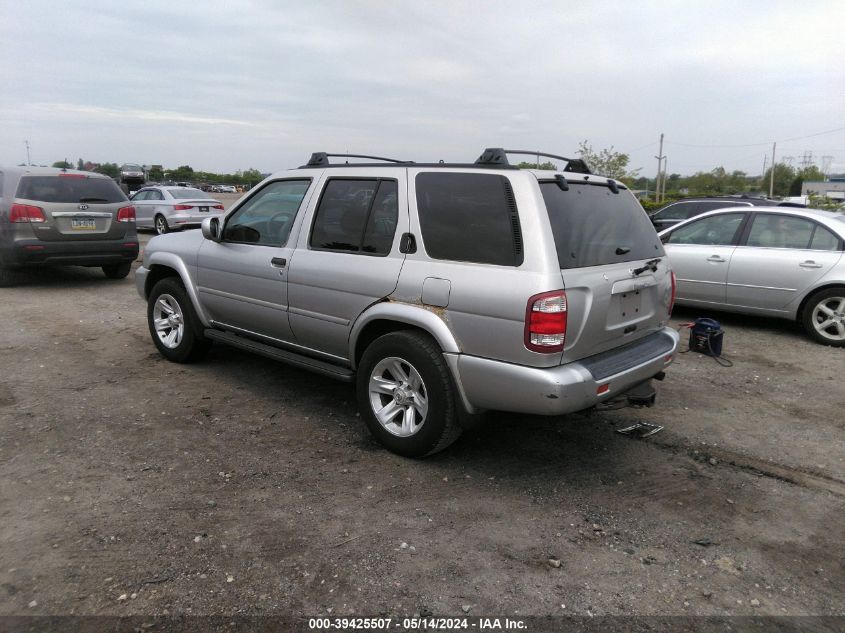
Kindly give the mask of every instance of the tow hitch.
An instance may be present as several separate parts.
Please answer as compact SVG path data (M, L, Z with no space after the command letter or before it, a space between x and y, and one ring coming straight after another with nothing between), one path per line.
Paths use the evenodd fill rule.
M649 379L624 393L595 406L597 411L615 410L627 407L651 407L655 404L656 392ZM663 426L643 422L639 422L627 427L616 429L616 433L639 437L647 437L655 434L663 430ZM665 376L664 372L660 372L653 379L662 380Z

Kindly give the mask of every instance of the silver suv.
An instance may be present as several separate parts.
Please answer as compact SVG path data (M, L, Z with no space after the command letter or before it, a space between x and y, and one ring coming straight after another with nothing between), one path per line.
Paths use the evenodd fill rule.
M674 297L674 281L662 245L642 208L623 184L591 173L582 161L539 153L567 164L562 171L521 170L509 164L506 150L489 149L473 164L422 164L343 154L386 163L330 164L329 154L317 153L301 168L272 175L238 201L224 217L205 219L201 230L152 238L136 275L137 290L148 302L149 333L160 352L174 362L197 360L215 340L355 384L361 413L371 433L393 452L418 458L446 448L484 409L556 416L626 399L653 404L652 378L661 378L677 349L679 335L667 325Z

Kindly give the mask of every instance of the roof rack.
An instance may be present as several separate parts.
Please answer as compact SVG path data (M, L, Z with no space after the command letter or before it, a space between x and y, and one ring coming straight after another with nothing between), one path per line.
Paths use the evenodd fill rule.
M331 165L329 161L329 157L357 158L381 161L400 164L412 164L414 161L406 161L383 157L364 155L341 153L314 152L308 162L304 167L323 167Z
M568 163L562 171L586 174L592 174L586 162L582 159L574 159L544 152L528 150L517 150L498 148L487 148L475 162L476 165L494 165L504 167L510 166L507 156L507 154L513 154L528 155L566 161Z

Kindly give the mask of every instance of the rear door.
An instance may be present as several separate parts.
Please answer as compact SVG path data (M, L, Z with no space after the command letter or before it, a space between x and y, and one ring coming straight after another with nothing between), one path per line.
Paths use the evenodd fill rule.
M368 306L391 294L395 288L405 257L399 250L400 236L409 230L406 169L387 167L372 169L350 167L324 175L320 184L320 194L313 197L306 218L306 228L300 233L299 244L291 263L289 277L290 323L298 344L340 358L347 358L351 325Z
M567 362L595 354L643 337L663 327L668 319L668 307L671 295L671 272L662 245L649 219L635 198L622 186L615 194L603 180L588 180L570 181L564 190L556 181L541 181L540 186L549 216L568 304L567 336L562 362Z
M35 236L40 240L53 242L70 241L119 240L125 236L131 222L117 222L118 209L129 206L128 198L111 179L98 176L74 173L60 173L47 175L26 175L21 178L16 197L18 202L39 207L43 211L45 221L31 224Z
M743 212L726 212L697 219L675 229L664 237L666 251L677 279L676 294L678 300L700 303L723 305L726 301L727 276L730 264L742 226L748 214Z
M727 284L727 303L734 306L770 311L782 311L791 302L830 270L842 257L840 240L826 228L808 218L774 213L755 213L741 245L737 247L730 263Z

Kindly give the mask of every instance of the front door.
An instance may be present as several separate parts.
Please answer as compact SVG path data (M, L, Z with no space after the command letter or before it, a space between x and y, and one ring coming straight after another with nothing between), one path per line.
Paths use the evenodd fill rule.
M287 282L288 268L301 219L300 208L304 208L311 185L310 178L271 181L252 195L226 218L220 243L205 239L199 252L197 264L197 282L200 301L215 325L247 334L279 341L292 341L292 336L288 317Z
M354 168L344 169L342 177L323 178L321 195L313 196L306 219L307 227L301 231L289 274L290 323L298 344L341 358L348 358L349 333L355 320L368 306L391 294L395 288L404 259L399 250L400 236L409 229L408 206L405 179L406 169L381 167L376 169Z

